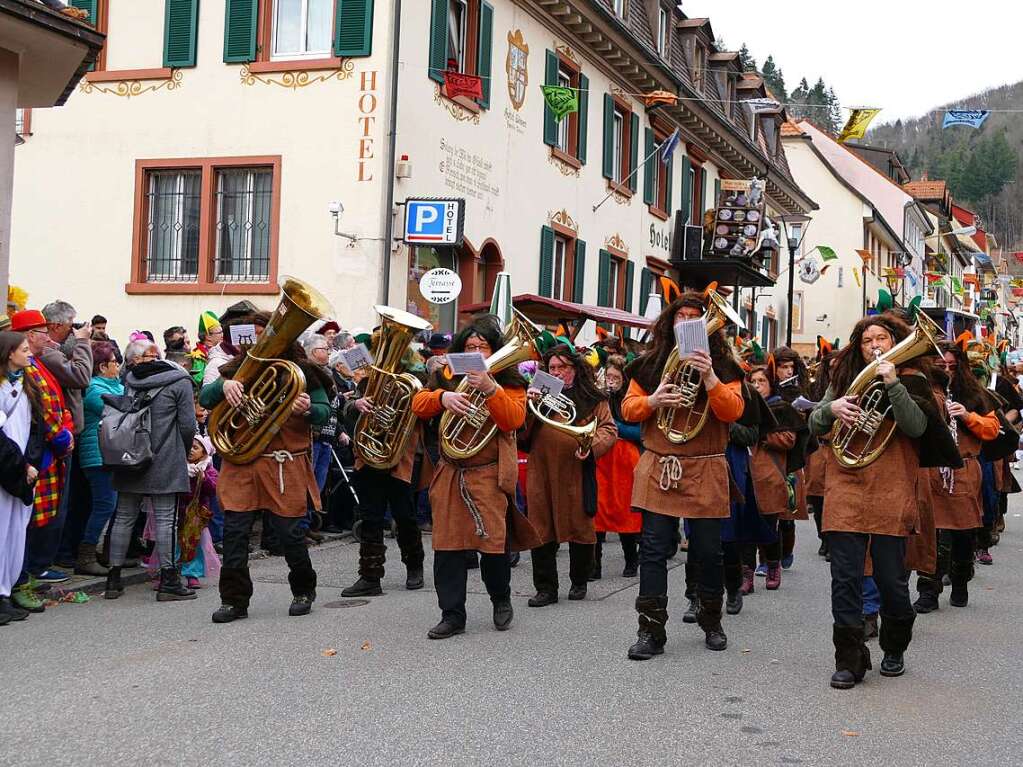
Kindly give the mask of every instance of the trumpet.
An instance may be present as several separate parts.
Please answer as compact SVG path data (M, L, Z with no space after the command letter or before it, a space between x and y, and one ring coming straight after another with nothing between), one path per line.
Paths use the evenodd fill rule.
M597 426L596 419L583 426L575 426L573 422L577 420L577 411L573 401L563 394L545 394L536 400L530 399L528 403L528 407L535 417L547 425L556 430L569 435L576 441L581 452L585 454L591 449L592 443Z

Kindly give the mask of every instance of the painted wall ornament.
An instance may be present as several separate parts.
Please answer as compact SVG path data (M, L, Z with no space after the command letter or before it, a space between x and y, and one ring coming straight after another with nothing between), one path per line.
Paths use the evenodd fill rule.
M527 65L529 53L529 47L525 42L521 30L517 29L513 32L509 31L507 36L508 44L508 51L506 59L506 70L508 81L508 94L513 107L516 111L521 109L525 100L529 78Z

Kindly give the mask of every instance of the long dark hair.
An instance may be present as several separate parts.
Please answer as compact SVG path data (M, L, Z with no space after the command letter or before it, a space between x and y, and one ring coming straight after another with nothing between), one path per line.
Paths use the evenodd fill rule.
M622 386L616 391L607 393L610 408L614 417L619 420L624 420L621 416L621 406L625 396L628 391L631 379L627 372L628 364L624 356L615 354L608 357L605 364L605 376L607 369L612 368L617 370L621 373L623 381Z
M575 376L572 388L561 392L572 400L576 407L578 420L584 419L590 416L599 402L607 400L607 394L597 386L592 366L578 354L574 347L567 344L557 344L546 351L543 358L545 368L553 357L558 357L569 362L575 370Z
M910 334L911 329L900 316L889 310L877 315L867 316L856 323L850 335L848 344L838 353L832 366L831 377L831 388L836 397L844 396L855 378L867 365L862 356L861 348L862 336L868 327L877 326L886 330L893 337L893 345L902 341ZM912 366L918 368L930 378L930 364L923 360L915 360Z
M775 349L773 353L775 364L775 378L772 382L772 389L778 393L786 399L792 399L809 391L809 375L806 364L799 353L787 346L782 346ZM786 386L784 392L781 388L782 378L777 372L777 365L783 363L793 363L796 380L793 385Z
M5 372L11 356L26 340L26 334L20 332L6 331L0 331L0 370ZM29 375L23 375L22 378L24 390L29 399L35 417L41 419L43 415L42 396L33 377Z
M486 315L475 320L470 324L462 328L453 338L447 352L452 353L463 353L468 341L473 337L478 337L487 343L493 354L503 346L503 334L499 318L494 315ZM526 388L527 382L516 366L512 366L497 373L493 379L503 388ZM442 368L433 374L431 381L433 388L452 390L457 387L458 381L446 377Z
M676 314L684 307L692 307L706 313L707 302L703 293L691 291L685 293L663 309L650 329L651 340L646 352L630 365L629 375L648 393L652 393L659 386L666 361L672 350L676 348L674 327ZM732 348L722 329L708 338L714 371L720 380L726 383L743 379L743 372L735 358Z
M961 404L969 411L984 414L997 408L992 398L981 384L972 371L967 355L957 343L941 342L939 347L943 354L952 354L957 363L955 374L946 373L949 379L948 388L953 399Z

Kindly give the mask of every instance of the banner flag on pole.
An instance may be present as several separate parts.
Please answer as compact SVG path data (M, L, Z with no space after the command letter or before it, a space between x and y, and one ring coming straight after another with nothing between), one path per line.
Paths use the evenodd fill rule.
M555 120L559 121L569 114L579 110L578 90L563 86L541 85L545 101L554 116Z
M959 278L955 276L950 277L952 288L952 292L959 295L963 294L963 286Z
M876 108L862 108L858 109L853 109L849 118L845 126L841 132L837 140L839 143L843 143L850 139L862 139L865 135L868 126L881 110Z
M823 261L827 262L838 258L837 253L830 247L820 245L816 248L820 254Z
M672 134L662 143L660 155L660 162L666 165L670 159L675 149L678 145L680 141L680 132L677 127Z
M943 130L953 126L962 125L978 129L983 125L990 113L988 110L948 110L945 114L942 125Z
M753 99L747 99L742 102L749 107L754 115L764 112L779 109L781 106L779 102L770 98L757 98Z
M444 72L445 83L445 95L452 100L458 96L465 96L471 98L478 99L482 98L482 79L477 76L464 74L448 70Z

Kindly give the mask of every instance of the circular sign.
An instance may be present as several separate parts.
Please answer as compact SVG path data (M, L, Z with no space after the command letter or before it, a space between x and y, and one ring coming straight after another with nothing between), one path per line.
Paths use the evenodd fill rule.
M419 288L422 296L429 302L442 305L454 301L458 296L462 287L461 279L456 272L446 268L435 268L426 272L420 279Z

